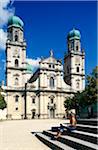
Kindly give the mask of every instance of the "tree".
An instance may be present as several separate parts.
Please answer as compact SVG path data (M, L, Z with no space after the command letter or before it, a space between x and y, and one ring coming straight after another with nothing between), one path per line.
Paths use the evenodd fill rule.
M6 104L7 105L5 101L3 96L1 94L2 90L0 86L0 109L2 109L6 108Z
M64 107L68 110L72 109L74 107L73 104L74 106L72 99L73 98L67 97L65 101L64 102Z
M84 94L84 98L85 106L88 106L96 103L97 101L97 82L98 78L97 80L98 72L98 67L96 67L93 71L91 75L87 76L86 88L85 89Z
M2 109L6 108L6 103L3 96L2 96L0 92L0 109Z

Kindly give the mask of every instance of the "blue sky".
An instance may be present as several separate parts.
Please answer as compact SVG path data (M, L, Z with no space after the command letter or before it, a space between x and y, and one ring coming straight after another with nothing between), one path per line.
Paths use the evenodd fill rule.
M15 9L15 15L21 17L24 22L25 26L24 25L25 38L27 42L27 54L28 58L30 58L34 59L38 57L44 56L45 57L49 56L49 50L52 48L54 52L54 56L57 58L64 58L64 54L67 50L67 43L66 38L69 31L74 27L80 30L81 34L81 42L82 46L85 50L86 56L86 62L85 67L86 71L86 75L91 73L93 68L96 66L97 62L97 7L96 2L78 2L66 2L68 1L58 2L49 1L47 2L41 2L35 1L37 2L31 1L27 2L14 1L13 6ZM0 51L0 59L2 60L0 63L0 73L1 71L0 77L0 81L5 79L4 73L4 69L5 51Z

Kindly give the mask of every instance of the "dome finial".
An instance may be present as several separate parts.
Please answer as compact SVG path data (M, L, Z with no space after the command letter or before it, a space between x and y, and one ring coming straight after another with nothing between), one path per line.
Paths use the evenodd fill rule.
M75 26L73 24L73 31L75 31Z

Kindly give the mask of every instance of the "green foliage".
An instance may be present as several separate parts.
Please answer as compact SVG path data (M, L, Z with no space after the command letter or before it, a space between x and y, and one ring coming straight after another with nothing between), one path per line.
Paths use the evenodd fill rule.
M97 80L98 68L96 67L93 71L91 75L89 76L87 76L87 84L85 90L85 98L84 96L85 104L86 106L91 105L96 103L97 99Z
M0 93L0 109L2 109L6 108L6 102L5 102L3 97Z
M97 80L98 72L98 67L96 67L93 71L91 75L87 76L86 87L84 91L75 93L73 97L71 98L68 97L64 102L64 107L68 110L73 109L73 108L77 110L80 108L78 107L82 107L82 108L96 103L97 101L97 85L96 83L98 79Z
M2 109L6 108L6 104L7 105L5 101L3 96L1 95L2 89L0 87L0 109Z
M72 99L73 98L68 97L67 98L64 102L64 107L68 110L72 109L74 106Z

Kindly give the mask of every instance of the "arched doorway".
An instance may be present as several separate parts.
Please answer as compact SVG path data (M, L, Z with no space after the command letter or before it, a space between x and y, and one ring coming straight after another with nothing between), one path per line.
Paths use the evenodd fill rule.
M34 109L32 109L32 119L34 119L36 114L36 110Z
M49 98L48 107L47 105L48 110L49 118L55 118L55 114L56 106L55 99L54 95L51 95Z
M50 118L55 118L55 109L52 107L50 110Z

